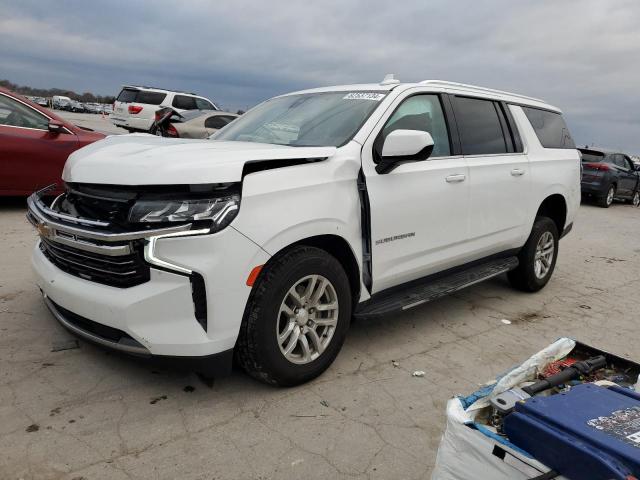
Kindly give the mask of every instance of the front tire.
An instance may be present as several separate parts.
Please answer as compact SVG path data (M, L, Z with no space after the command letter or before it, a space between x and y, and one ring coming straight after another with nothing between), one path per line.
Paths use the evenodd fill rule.
M528 239L518 256L519 266L508 274L508 278L512 286L520 290L528 292L535 292L541 290L548 282L554 271L558 253L559 236L556 224L549 217L537 217Z
M308 381L320 375L331 365L341 348L349 328L352 302L350 284L344 269L334 257L320 249L308 246L296 246L275 257L264 267L251 293L245 312L236 348L236 359L249 375L266 383L279 386L294 386Z

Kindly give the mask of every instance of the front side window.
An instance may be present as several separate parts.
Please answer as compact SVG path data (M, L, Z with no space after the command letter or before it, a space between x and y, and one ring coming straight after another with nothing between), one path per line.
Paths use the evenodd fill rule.
M256 142L295 146L340 146L346 144L357 132L386 95L386 92L364 91L352 92L325 92L291 95L273 98L259 105L235 120L227 127L210 137L216 140Z
M521 107L535 131L541 145L545 148L575 149L576 146L571 136L567 126L561 114L531 107Z
M48 126L49 122L48 118L29 107L13 99L0 94L0 125L37 129L44 130L48 130Z
M432 94L410 96L402 103L388 120L382 131L383 138L393 131L398 130L416 130L430 133L434 141L434 146L431 157L451 156L451 151L449 137L447 126L439 96Z
M460 136L463 155L501 154L509 152L497 107L494 101L474 98L460 97L455 97L455 114Z

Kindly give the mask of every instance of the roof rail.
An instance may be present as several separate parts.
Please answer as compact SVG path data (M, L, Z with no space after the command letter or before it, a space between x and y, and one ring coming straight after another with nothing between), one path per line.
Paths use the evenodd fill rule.
M513 93L489 88L466 84L454 82L438 80L426 80L419 82L422 85L433 85L446 87L459 88L469 90L474 90L478 92L489 93L513 96L531 101L546 103L544 100L533 97Z
M178 93L187 94L197 96L198 94L191 92L181 91L173 89L169 89L158 87L142 85L123 85L122 88L142 88L159 90L163 90L171 92Z

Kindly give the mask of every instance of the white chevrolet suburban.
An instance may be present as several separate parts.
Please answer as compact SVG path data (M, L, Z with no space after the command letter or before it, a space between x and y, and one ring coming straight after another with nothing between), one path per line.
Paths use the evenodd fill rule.
M254 377L275 385L295 385L318 376L332 363L342 346L352 317L368 318L405 311L475 283L506 273L513 287L533 293L545 286L554 271L560 238L570 230L580 201L580 159L560 111L541 100L489 89L441 81L404 84L390 77L381 83L320 88L279 96L259 105L206 140L171 139L142 134L109 137L72 153L63 171L67 192L50 202L43 191L30 196L28 217L41 234L33 253L33 265L47 306L62 325L87 340L132 354L180 359L209 376L228 372L233 358Z
M192 93L171 91L153 87L135 86L124 86L113 104L113 112L110 116L110 121L115 125L132 132L148 132L154 122L156 110L166 107L170 107L179 113L192 110L218 110L217 106L208 99Z

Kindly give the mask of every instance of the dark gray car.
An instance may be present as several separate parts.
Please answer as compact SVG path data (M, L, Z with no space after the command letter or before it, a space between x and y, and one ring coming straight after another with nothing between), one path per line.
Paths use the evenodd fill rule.
M609 151L592 147L579 149L582 155L582 164L583 170L581 188L583 196L594 198L601 207L607 208L613 203L614 199L629 201L635 206L640 205L640 178L638 169L627 154Z

